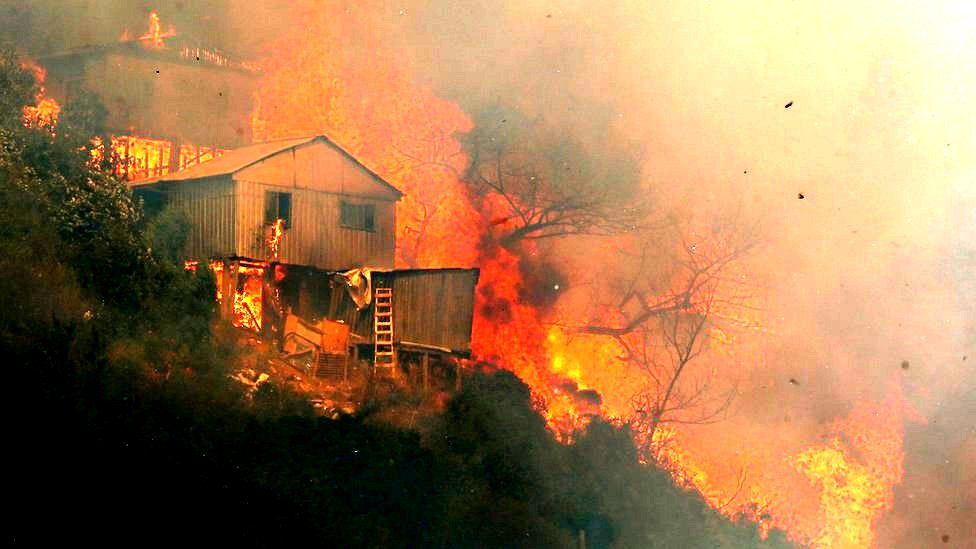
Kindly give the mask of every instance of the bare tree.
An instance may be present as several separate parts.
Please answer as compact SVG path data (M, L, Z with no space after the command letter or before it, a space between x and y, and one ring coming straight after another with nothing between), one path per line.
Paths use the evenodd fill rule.
M537 120L530 120L515 110L495 106L476 114L476 127L461 138L469 162L463 177L477 194L493 198L507 211L497 222L511 225L514 229L502 239L504 244L526 239L536 239L572 235L601 235L633 232L641 226L646 217L639 180L639 158L634 152L602 142L597 145L588 145Z
M626 351L628 360L646 374L647 383L633 396L634 426L644 450L650 452L655 443L654 436L663 423L709 423L721 419L732 403L737 391L734 381L725 387L719 387L716 372L697 360L709 349L715 336L731 329L757 328L743 319L742 313L750 308L755 297L753 284L735 272L737 265L755 244L755 239L741 229L730 224L701 234L685 235L676 229L675 252L662 258L659 250L667 248L653 241L646 241L635 258L637 265L631 276L618 287L624 293L615 306L618 323L594 324L577 327L580 332L614 337Z

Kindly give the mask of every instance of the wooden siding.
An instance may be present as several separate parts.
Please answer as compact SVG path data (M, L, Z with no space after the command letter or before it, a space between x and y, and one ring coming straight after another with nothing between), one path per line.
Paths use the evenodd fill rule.
M67 99L66 81L75 80L84 88L96 94L107 109L106 127L114 133L129 134L134 127L137 135L178 141L199 146L233 148L247 144L253 103L253 95L258 79L256 75L209 64L184 62L175 51L150 52L133 43L130 48L119 44L117 48L45 61L49 76L46 86L51 94L63 103Z
M356 267L388 269L394 267L395 247L395 191L379 181L336 148L323 141L314 141L275 154L233 174L237 184L237 255L259 259L272 259L267 241L269 230L264 221L265 191L292 192L290 226L286 230L280 244L278 261L289 264L311 266L326 270L338 270ZM340 226L340 201L375 205L375 228L369 232Z
M199 260L205 260L212 257L224 257L233 255L235 250L236 222L234 183L229 177L195 181L188 184L175 185L166 193L170 204L183 210L189 215L192 225L186 249L187 257Z
M203 175L185 178L178 175L143 185L144 192L161 192L168 196L170 203L178 205L190 213L194 226L188 253L201 259L211 256L235 256L334 271L358 267L389 270L394 267L396 230L395 207L399 192L372 174L336 146L323 138L316 138L274 151L272 143L239 149L213 161L189 169L186 173L197 172ZM272 225L265 220L265 199L268 191L291 193L290 221L279 244L276 258L268 243ZM373 229L364 230L343 226L341 222L342 202L374 207ZM246 154L258 154L250 161Z
M459 354L470 353L475 290L479 274L478 269L434 269L430 270L407 270L373 274L373 284L394 288L393 298L395 339L398 344L404 341L447 348ZM290 269L283 286L282 297L286 308L291 307L293 311L311 321L323 318L343 321L351 327L351 331L368 342L373 336L373 305L358 312L342 283L330 283L330 274L310 269Z
M260 182L237 180L237 201L236 254L245 257L270 260L270 250L266 240L269 229L264 223L265 191L291 192L291 225L286 230L280 243L278 261L287 264L312 266L323 270L340 270L354 267L393 268L395 252L395 203L391 201L341 195L283 185L273 185ZM371 231L356 230L340 226L340 200L358 204L373 204L375 208L375 229Z
M234 175L236 180L321 191L334 194L351 195L380 200L395 201L398 197L396 191L380 181L334 146L322 140L316 140L275 154L241 170Z
M475 292L479 271L474 269L443 269L439 270L407 270L384 274L383 278L392 278L395 335L398 343L405 341L443 347L466 353L470 351Z

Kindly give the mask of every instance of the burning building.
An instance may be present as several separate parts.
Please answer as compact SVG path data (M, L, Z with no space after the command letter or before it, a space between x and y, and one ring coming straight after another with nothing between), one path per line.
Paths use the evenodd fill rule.
M222 310L237 326L272 336L286 331L316 348L316 362L328 363L331 355L372 357L375 364L398 371L399 359L409 354L427 366L431 357L469 356L478 269L432 269L394 270L396 204L402 193L330 140L321 136L272 141L235 149L214 160L184 170L130 184L136 194L155 204L168 204L187 213L193 226L185 254L194 261L208 260L217 275ZM314 341L322 338L332 340L338 333L344 343L328 345Z
M111 135L111 149L118 162L118 175L132 180L163 175L219 156L224 150L244 145L250 141L250 113L259 71L255 65L208 47L171 29L163 30L159 17L154 11L150 15L147 33L131 39L126 32L118 42L82 47L41 56L38 61L46 71L46 93L61 104L85 92L93 93L107 109L106 129Z

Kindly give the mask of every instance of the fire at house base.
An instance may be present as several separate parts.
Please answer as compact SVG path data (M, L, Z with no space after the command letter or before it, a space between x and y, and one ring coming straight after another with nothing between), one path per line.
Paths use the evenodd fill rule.
M135 193L160 207L180 208L189 218L194 231L186 251L190 266L198 268L203 257L215 274L222 315L238 327L259 336L279 352L272 359L292 366L307 376L349 381L351 373L367 367L371 374L396 379L412 379L427 390L446 367L455 387L461 385L461 369L457 359L470 356L477 269L392 269L395 250L395 203L401 193L323 136L258 144L227 152L219 158L179 172L130 184Z

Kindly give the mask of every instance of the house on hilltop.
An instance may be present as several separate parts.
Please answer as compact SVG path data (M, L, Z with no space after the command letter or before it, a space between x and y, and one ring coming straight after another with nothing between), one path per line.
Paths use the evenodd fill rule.
M425 369L430 357L469 356L477 269L393 269L396 247L396 203L403 194L325 136L315 136L260 143L232 150L213 160L174 173L130 183L130 187L152 210L170 206L187 213L192 225L184 255L191 264L209 264L216 274L223 313L240 327L254 330L272 338L297 334L305 342L340 333L342 341L330 354L371 358L375 365L390 366L395 372L404 355L421 356Z
M237 257L334 270L363 266L392 270L395 256L395 203L403 194L324 136L271 141L233 150L216 159L172 174L132 183L131 188L151 205L170 204L186 211L193 224L187 255L192 258ZM277 219L283 220L283 231L275 250L268 242Z

